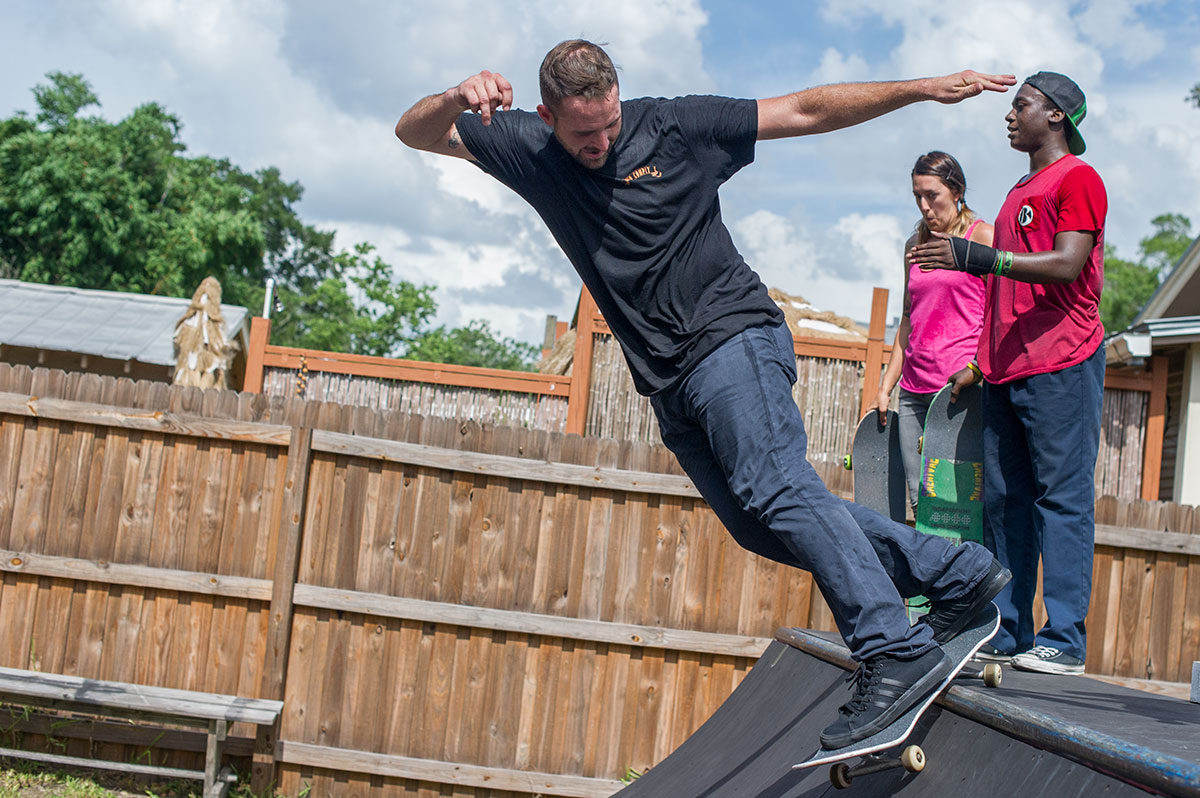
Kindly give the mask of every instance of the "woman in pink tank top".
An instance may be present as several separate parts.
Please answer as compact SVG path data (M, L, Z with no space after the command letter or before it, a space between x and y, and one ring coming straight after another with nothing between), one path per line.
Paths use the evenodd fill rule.
M893 342L892 353L874 406L884 424L893 389L899 383L901 389L898 408L900 444L911 506L916 507L920 469L918 441L922 433L927 409L937 391L946 384L949 377L974 359L981 329L985 294L985 280L963 272L944 270L922 271L918 265L905 265L904 313ZM966 181L958 160L943 152L935 151L919 157L912 171L912 191L922 216L903 251L932 237L932 233L942 233L992 245L993 226L979 220L965 202Z

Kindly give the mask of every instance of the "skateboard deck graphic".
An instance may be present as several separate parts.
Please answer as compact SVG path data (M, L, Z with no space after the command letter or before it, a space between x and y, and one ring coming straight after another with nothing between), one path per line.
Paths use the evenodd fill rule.
M918 531L947 537L957 543L964 541L983 542L983 458L981 390L977 385L963 387L955 403L950 403L950 386L939 391L928 408L922 445L922 469L916 515L916 527Z
M877 411L872 410L863 417L856 430L851 457L846 459L846 465L853 470L854 501L892 519L904 523L907 515L906 486L900 455L897 415L895 411L888 411L886 427L879 424Z
M910 770L920 770L924 765L924 753L914 745L905 751L908 761L899 758L887 760L872 756L902 744L913 731L921 717L932 704L951 684L974 654L997 633L1000 621L999 612L994 604L989 604L961 633L941 647L954 663L953 671L925 699L878 733L846 747L830 750L820 748L807 760L792 767L797 770L859 758L865 762L857 768L835 768L831 775L836 785L839 772L847 783L856 769L859 774L883 769L902 766ZM982 675L989 685L999 683L999 673L993 670L994 677L973 673L972 676Z

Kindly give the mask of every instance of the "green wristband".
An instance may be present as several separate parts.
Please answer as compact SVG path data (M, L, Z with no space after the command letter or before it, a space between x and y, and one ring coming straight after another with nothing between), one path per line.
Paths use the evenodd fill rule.
M1011 270L1013 259L1013 253L1009 251L996 250L996 258L991 272L999 276L1006 276Z

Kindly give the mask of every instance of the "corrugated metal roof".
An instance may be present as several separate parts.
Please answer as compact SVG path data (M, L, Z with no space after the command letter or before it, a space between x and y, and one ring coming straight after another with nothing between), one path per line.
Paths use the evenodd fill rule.
M74 288L0 279L0 343L18 346L100 356L120 360L132 360L169 366L175 363L172 338L175 326L190 303L190 299ZM222 304L227 338L240 337L248 323L249 313L245 307Z

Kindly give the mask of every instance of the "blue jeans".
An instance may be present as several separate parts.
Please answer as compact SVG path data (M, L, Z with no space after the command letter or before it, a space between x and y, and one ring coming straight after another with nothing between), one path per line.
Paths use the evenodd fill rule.
M1037 645L1048 645L1084 660L1086 651L1085 620L1090 600L1094 546L1094 472L1099 442L1105 362L1102 345L1090 358L1075 366L1002 384L983 384L985 541L1014 577L996 599L1002 615L1002 627L991 643L1001 650L1018 653ZM1034 635L1033 612L1039 555L1043 563L1043 596L1048 616L1045 626Z
M785 324L750 328L730 338L672 387L651 398L664 440L719 518L740 546L772 560L811 571L855 660L884 654L905 658L921 655L935 645L927 625L910 626L901 597L959 598L983 578L993 558L985 548L971 543L956 547L941 537L926 535L831 494L806 459L806 432L791 391L796 375L792 337Z

